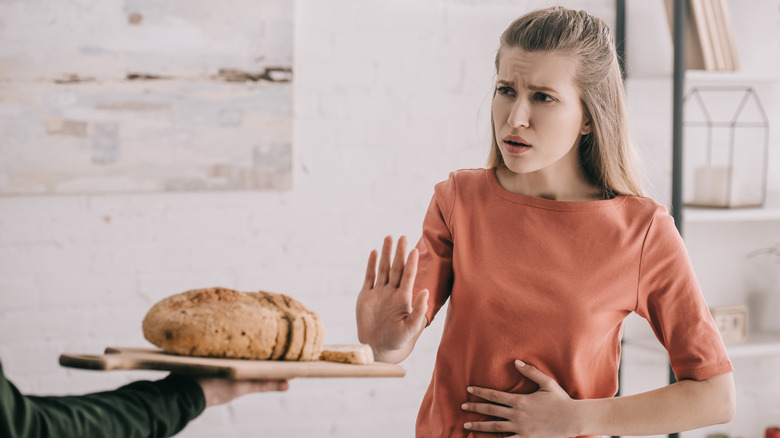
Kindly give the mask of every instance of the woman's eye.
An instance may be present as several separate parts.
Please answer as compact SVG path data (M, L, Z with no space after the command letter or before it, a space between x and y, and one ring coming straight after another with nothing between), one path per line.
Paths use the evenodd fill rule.
M514 94L514 90L512 88L504 86L502 86L497 88L497 92L499 95L510 96Z
M550 102L554 101L554 98L553 98L547 94L539 92L534 94L534 99L541 102Z

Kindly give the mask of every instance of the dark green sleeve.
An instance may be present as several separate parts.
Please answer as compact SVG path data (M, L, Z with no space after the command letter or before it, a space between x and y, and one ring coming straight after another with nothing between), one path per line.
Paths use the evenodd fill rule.
M126 438L169 437L181 431L187 423L199 415L205 408L205 399L199 384L190 378L177 375L171 375L162 380L154 382L142 381L132 383L116 390L79 396L48 397L24 396L4 377L0 363L0 436L11 438L30 438L45 437L68 438L95 437Z

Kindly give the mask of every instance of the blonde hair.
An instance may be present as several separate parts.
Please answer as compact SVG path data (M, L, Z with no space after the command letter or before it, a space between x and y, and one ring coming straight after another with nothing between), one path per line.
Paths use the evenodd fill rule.
M514 21L502 34L495 61L496 71L498 71L502 48L514 47L531 52L561 52L574 56L578 64L575 81L580 93L583 110L591 125L591 133L581 136L579 148L583 169L590 182L600 188L606 197L621 195L643 196L635 153L629 134L626 100L620 67L611 33L604 21L583 11L577 11L561 7L553 7L528 13ZM493 130L491 151L487 163L488 167L497 167L504 164Z

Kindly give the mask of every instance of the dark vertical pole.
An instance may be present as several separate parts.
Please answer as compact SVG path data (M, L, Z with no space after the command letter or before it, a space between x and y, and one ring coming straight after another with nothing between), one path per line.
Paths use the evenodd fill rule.
M682 185L683 175L683 103L685 79L685 36L686 4L688 0L674 0L674 61L673 84L673 146L672 161L673 165L672 174L672 214L678 231L682 236L683 230ZM677 381L670 365L669 370L669 383L673 384ZM678 433L671 433L669 438L678 438Z
M683 173L683 103L685 79L685 34L686 0L674 0L674 61L673 84L673 123L672 184L672 212L677 228L681 235L683 231L682 185Z
M615 38L616 50L621 71L624 79L626 78L626 52L625 48L626 32L626 7L625 0L616 0L616 15Z
M626 54L625 50L626 30L626 9L625 0L616 0L616 13L615 40L616 50L623 79L626 80ZM621 395L622 375L622 354L621 356L618 368L618 389L615 395L617 397ZM621 438L616 435L611 438ZM623 341L621 338L621 348L623 345Z

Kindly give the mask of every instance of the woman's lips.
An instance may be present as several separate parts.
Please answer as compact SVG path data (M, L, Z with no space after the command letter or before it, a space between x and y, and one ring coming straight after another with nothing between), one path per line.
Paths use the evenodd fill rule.
M511 154L521 154L531 149L531 147L526 140L521 137L517 136L508 136L503 139L504 146L507 152Z

